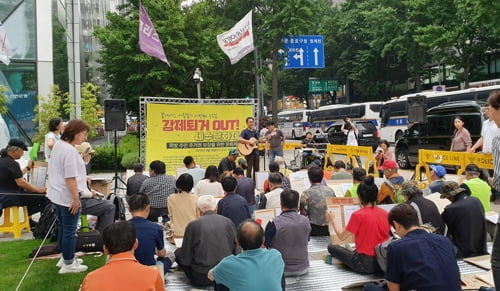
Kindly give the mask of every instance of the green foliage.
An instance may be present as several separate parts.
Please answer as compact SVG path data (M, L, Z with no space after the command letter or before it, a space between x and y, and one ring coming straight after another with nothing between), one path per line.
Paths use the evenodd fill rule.
M128 153L134 152L138 153L139 151L139 139L137 135L137 133L128 133L128 134L121 138L119 144L118 150L121 155L124 155Z
M38 105L34 108L35 113L35 117L33 120L38 126L38 130L33 139L33 141L42 144L44 143L44 135L49 132L48 128L48 124L50 119L59 117L60 119L64 114L68 114L70 107L68 107L68 98L69 94L61 92L56 84L51 87L51 93L46 97L38 96Z
M7 88L5 86L1 85L0 86L0 114L5 114L7 111L7 107L8 101L4 93L7 92Z
M107 144L102 144L102 145L95 147L95 152L92 157L91 163L92 167L92 170L105 171L110 171L114 170L115 161L114 154L114 146ZM118 150L117 155L117 160L120 161L122 157Z
M123 156L121 162L121 166L127 169L132 169L135 163L136 164L139 160L139 152L131 152L124 155Z
M31 266L31 268L19 289L20 291L35 290L78 290L83 279L88 273L104 265L106 256L97 257L92 255L83 256L85 263L90 269L86 272L61 275L57 273L59 268L54 267L58 259L40 260L35 260ZM21 280L24 274L31 262L27 257L34 249L38 248L42 241L40 238L34 240L25 240L3 241L0 244L0 264L3 270L2 279L2 289L7 290L14 290Z
M99 119L97 115L97 112L101 107L98 102L98 97L100 94L100 87L91 83L87 83L82 85L81 90L81 119L87 122L90 128L89 135L88 133L89 138L97 136L97 132L95 128L101 124Z

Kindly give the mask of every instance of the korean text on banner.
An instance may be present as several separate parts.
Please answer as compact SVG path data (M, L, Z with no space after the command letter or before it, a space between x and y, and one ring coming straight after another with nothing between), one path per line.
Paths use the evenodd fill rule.
M9 41L5 30L0 21L0 61L7 65L11 64L10 63L10 59L12 56L12 54Z
M230 30L223 33L217 36L217 41L219 46L225 54L229 57L231 64L235 64L246 55L254 50L253 34L252 21L252 11L250 11L234 26Z
M246 127L245 118L253 115L253 105L227 105L219 104L215 105L203 104L157 104L151 103L146 106L147 113L146 126L147 130L146 137L146 163L148 164L154 160L160 160L166 163L168 174L176 175L176 166L183 166L183 158L189 155L193 157L197 164L204 168L210 165L218 165L221 159L227 156L231 148L235 148L241 131Z
M164 62L169 66L170 66L165 54L162 44L145 8L140 4L139 29L139 43L141 51Z

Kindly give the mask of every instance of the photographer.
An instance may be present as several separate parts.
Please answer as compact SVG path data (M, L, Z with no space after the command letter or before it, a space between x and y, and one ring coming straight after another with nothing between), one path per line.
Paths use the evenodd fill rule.
M393 160L393 154L391 150L389 148L390 146L388 141L386 140L381 140L379 146L375 155L375 157L377 169L383 164L385 160ZM379 173L379 177L383 179L383 171L378 169Z
M358 146L358 130L356 126L351 120L348 116L344 118L344 123L341 128L342 131L347 137L346 145L353 146ZM357 167L362 167L362 163L360 158L359 156L355 156L357 163ZM351 161L351 166L352 164L352 159Z

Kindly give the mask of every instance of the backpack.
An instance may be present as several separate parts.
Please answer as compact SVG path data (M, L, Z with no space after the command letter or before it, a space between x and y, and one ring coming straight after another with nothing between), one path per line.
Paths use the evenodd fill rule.
M117 195L113 193L113 194L108 195L107 199L111 201L112 201L115 206L115 213L114 220L126 220L125 213L125 206L122 197L120 197Z
M386 179L384 182L384 184L388 186L391 190L393 194L395 201L392 201L392 203L399 204L406 202L404 196L402 192L402 187L399 185L394 185L389 181L391 180Z
M41 239L45 238L46 236L53 242L57 241L58 222L56 212L56 206L52 203L48 203L41 213L41 215L37 226L32 230L34 238Z

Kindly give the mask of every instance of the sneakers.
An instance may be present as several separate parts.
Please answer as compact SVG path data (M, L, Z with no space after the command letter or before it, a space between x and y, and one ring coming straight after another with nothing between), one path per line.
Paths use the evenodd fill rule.
M59 271L59 274L74 273L83 272L87 270L88 268L88 267L84 265L80 265L77 260L74 260L72 264L66 265L68 264L63 264L63 265Z
M64 263L64 260L61 254L61 257L59 261L57 262L56 267L62 268L60 267L62 267ZM78 258L76 258L76 261L80 264L84 263L83 262L83 260Z

